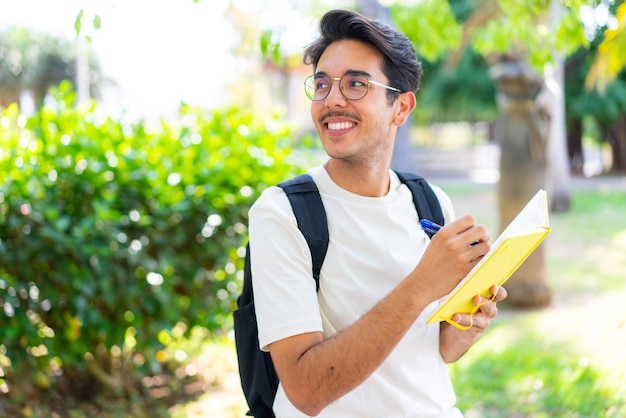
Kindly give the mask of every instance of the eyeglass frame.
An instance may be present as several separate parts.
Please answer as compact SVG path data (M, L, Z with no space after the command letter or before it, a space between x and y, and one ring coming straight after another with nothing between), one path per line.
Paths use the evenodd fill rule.
M361 100L369 93L370 85L373 84L398 93L403 93L403 91L399 89L370 79L368 74L361 72L349 72L340 77L331 77L323 73L313 74L305 78L304 83L304 88L306 96L312 101L321 101L326 99L329 95L334 81L339 81L339 88L342 95L346 100L355 101ZM368 82L367 85L367 89L361 97L356 99L348 98L344 92L341 81L345 76L362 76L366 78ZM330 85L326 94L323 98L316 99L309 96L307 89L307 82L310 80L314 80L316 76L319 77L325 77L329 79Z

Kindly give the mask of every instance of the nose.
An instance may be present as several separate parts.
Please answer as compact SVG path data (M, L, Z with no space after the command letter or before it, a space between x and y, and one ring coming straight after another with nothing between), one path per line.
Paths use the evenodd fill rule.
M341 106L341 107L345 106L347 100L343 94L340 87L341 79L339 78L331 78L331 84L328 96L324 99L326 107Z

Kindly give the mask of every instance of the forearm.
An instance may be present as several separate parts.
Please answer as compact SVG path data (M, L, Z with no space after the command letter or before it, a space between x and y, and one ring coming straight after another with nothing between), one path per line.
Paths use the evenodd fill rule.
M405 280L354 324L332 337L325 340L321 340L321 335L313 334L307 337L299 336L292 337L293 341L283 341L272 344L270 348L273 358L281 359L276 364L277 370L286 393L290 400L297 408L310 415L315 415L332 402L357 387L376 370L406 333L429 301L428 292L424 289L420 289L416 280ZM297 358L289 359L287 351L296 353L300 350L293 344L301 344L309 347ZM311 342L310 338L318 338Z

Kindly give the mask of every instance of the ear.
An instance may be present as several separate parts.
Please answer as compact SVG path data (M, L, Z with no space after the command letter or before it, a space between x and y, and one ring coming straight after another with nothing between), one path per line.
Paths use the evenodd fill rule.
M416 106L416 97L414 92L404 92L398 96L394 104L395 110L393 121L394 124L399 127L405 123L409 116Z

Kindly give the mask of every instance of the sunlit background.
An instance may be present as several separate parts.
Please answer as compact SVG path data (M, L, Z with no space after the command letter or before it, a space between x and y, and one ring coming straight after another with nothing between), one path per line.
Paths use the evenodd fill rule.
M104 253L117 255L129 240L129 253L157 246L159 234L167 236L162 255L170 251L175 237L200 254L187 263L188 249L170 257L191 270L201 256L222 263L210 272L200 269L201 278L221 277L204 289L213 299L171 296L173 301L194 299L230 319L229 293L238 281L223 282L226 272L233 273L234 263L219 257L233 249L230 233L246 234L241 220L223 221L240 210L232 210L233 190L258 190L283 178L283 170L301 155L276 146L280 141L309 149L296 125L315 140L302 81L312 71L301 64L301 50L317 35L317 19L330 7L354 7L353 0L0 0L0 30L19 25L80 44L72 52L79 62L88 48L95 55L102 78L98 80L97 113L115 118L110 127L65 115L52 106L55 119L74 128L76 136L49 137L50 144L88 143L95 169L86 170L88 159L78 147L66 147L76 157L76 167L56 165L55 154L30 152L28 135L8 134L7 150L20 148L30 159L17 158L19 169L31 163L38 177L25 170L3 178L29 185L12 192L14 201L21 199L19 222L26 223L22 235L37 243L25 215L62 213L49 193L33 199L32 183L55 191L56 184L69 184L68 201L86 202L76 190L94 190L93 183L102 185L99 167L106 167L102 178L121 190L146 193L129 202L146 209L154 199L171 212L180 211L173 201L182 195L190 205L188 230L177 224L164 234L147 226L139 239L128 240L126 233L115 234ZM621 173L607 173L612 150L593 122L583 136L584 165L575 176L575 205L568 211L553 214L547 273L556 301L553 307L528 313L505 310L486 338L459 363L451 366L462 407L475 412L470 417L537 416L581 416L625 417L625 372L622 352L626 342L624 300L626 177ZM378 5L409 4L417 10L395 16L410 32L428 71L418 97L420 101L404 155L426 179L433 179L450 194L458 214L471 213L494 232L499 217L496 186L500 178L499 145L492 137L495 116L482 117L481 110L495 111L493 90L480 90L482 70L462 68L459 79L448 80L436 56L428 57L438 41L451 42L450 27L438 21L430 32L414 23L425 15L415 6L448 4L439 0L378 0ZM163 342L168 330L160 329L158 342L169 346L153 357L159 361L193 359L170 375L180 379L202 373L202 379L186 381L183 389L165 373L142 378L147 401L162 400L171 417L242 417L244 408L231 339L208 339L202 331L187 341ZM0 418L10 401L22 407L22 416L38 416L38 408L60 407L45 400L65 398L69 406L75 397L41 391L43 401L6 384L6 343L0 331ZM582 17L587 41L599 36L604 27L617 28L611 0L596 0L574 11ZM110 212L113 227L132 225L153 215L135 210L118 214L118 199L92 198ZM211 125L213 115L198 116L189 133L180 134L178 115L181 103L215 110L216 120L230 122ZM128 138L110 133L139 119L158 122L160 118L168 119L163 130L138 128ZM102 407L131 416L160 416L147 407L145 415L135 414L145 403L118 400ZM174 273L149 270L144 279L152 289L172 283ZM9 254L24 263L12 262L17 271L33 264L24 254L39 247L15 241L21 247ZM279 47L281 62L261 54L262 34L269 34ZM100 237L97 215L77 219L77 230ZM56 329L78 332L82 319L78 316L53 318L64 325ZM36 114L33 94L22 92L20 112ZM65 231L75 218L50 216L50 226ZM281 122L295 122L293 131L278 134L268 110ZM615 103L593 95L589 108L607 110ZM45 377L23 387L42 388L61 376L38 374ZM128 307L123 316L127 332L135 332L134 311ZM2 327L24 339L21 327L2 321ZM3 304L7 322L18 317L10 302ZM138 165L140 182L120 168ZM90 385L91 399L100 402L103 394ZM249 109L262 124L263 130L247 119ZM102 294L126 296L112 285ZM37 338L29 350L44 357ZM138 153L128 153L124 141L131 140ZM179 152L201 143L195 155ZM215 256L202 247L209 236ZM461 86L472 86L471 94L458 95ZM224 224L223 237L217 239L216 224ZM82 12L82 25L78 34L74 24ZM182 304L168 308L167 313L182 311ZM58 351L83 350L68 344ZM500 2L526 7L522 0ZM184 327L176 325L171 335L176 336ZM9 125L10 117L4 117L0 129ZM41 281L42 296L50 282ZM217 183L215 190L199 186ZM149 166L140 158L149 154ZM137 350L137 357L152 352ZM53 358L52 371L60 367ZM0 290L7 293L0 276ZM193 397L179 397L185 390ZM487 97L490 106L479 103ZM268 171L266 161L275 161Z
M100 0L85 1L75 0L0 0L0 27L5 28L14 25L21 25L72 41L77 36L74 24L80 11L84 11L80 36L91 39L91 45L100 63L104 77L109 81L102 85L102 95L99 106L102 111L112 115L124 114L133 119L139 117L145 118L166 117L176 112L181 102L204 107L214 107L226 104L232 99L226 87L235 82L238 76L251 70L255 63L251 56L233 56L233 49L242 42L241 36L227 16L229 7L235 8L242 18L247 18L256 25L256 30L272 29L281 34L281 49L288 54L297 52L311 40L315 29L314 21L293 9L293 4L286 0L202 0L196 3L192 0L144 0L122 1ZM91 22L95 16L101 17L101 28L95 30ZM329 5L343 2L328 0ZM28 108L28 96L23 104Z

